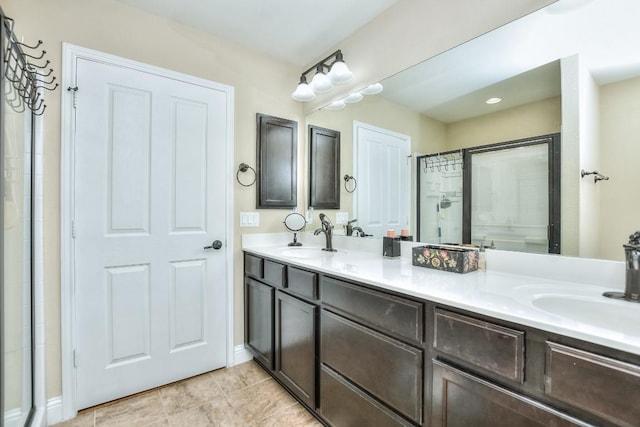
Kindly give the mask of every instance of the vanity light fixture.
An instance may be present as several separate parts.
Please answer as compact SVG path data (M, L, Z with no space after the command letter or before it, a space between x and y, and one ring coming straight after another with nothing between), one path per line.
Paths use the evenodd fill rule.
M383 88L383 86L378 82L376 83L371 85L360 91L361 94L366 95L373 95L382 92Z
M354 92L343 98L332 102L321 108L334 111L344 109L347 103L355 103L360 101L365 97L362 95L373 95L382 92L383 86L378 82L367 87L359 91Z
M343 101L346 103L355 103L360 101L363 99L363 95L359 92L354 92L356 93L352 93L345 98L344 99Z
M345 108L346 104L344 100L338 100L331 103L324 107L324 109L335 111L340 110Z
M490 98L485 101L487 105L488 104L496 104L502 101L502 99L498 97L492 97L494 98Z
M300 80L298 85L292 96L293 100L304 102L313 100L317 94L325 93L331 90L334 85L342 84L348 82L352 77L352 73L344 62L343 55L340 49L329 55L329 56L315 64L301 74ZM307 83L307 75L314 70L316 72L312 79L311 83Z

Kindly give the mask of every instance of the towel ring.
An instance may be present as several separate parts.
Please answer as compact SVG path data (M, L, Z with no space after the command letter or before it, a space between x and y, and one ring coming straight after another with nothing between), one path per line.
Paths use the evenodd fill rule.
M346 175L344 177L344 185L345 189L348 193L352 193L356 190L357 186L357 181L354 176ZM351 190L350 191L347 187L347 183L351 180L355 181L354 182L353 189Z
M256 172L254 168L245 163L240 163L238 169L236 173L236 179L239 184L245 187L247 187L251 186L256 182L257 176ZM246 184L242 183L239 178L239 174L240 172L245 173L245 172L250 169L253 173L253 179L250 183Z

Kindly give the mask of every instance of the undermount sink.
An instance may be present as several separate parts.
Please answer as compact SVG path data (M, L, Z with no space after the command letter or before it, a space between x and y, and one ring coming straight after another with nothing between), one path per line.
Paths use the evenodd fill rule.
M640 319L640 304L623 301L610 300L603 297L586 297L567 295L548 294L535 296L532 302L533 306L550 314L597 328L605 329L629 335L638 335L640 331L638 327Z
M331 256L337 252L333 252L325 251L318 247L313 247L299 246L297 247L289 247L281 249L277 253L278 255L287 257L291 258L302 259L316 259ZM347 252L341 250L339 254L344 254Z

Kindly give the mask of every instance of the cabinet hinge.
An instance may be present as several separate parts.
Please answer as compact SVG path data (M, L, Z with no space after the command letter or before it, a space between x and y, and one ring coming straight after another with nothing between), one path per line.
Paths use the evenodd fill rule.
M78 359L77 351L74 348L73 353L73 365L76 369L79 366Z
M71 222L71 235L74 240L76 237L76 231L75 222L73 219Z
M552 381L552 380L549 376L545 375L544 376L544 384L545 392L548 393L551 391Z

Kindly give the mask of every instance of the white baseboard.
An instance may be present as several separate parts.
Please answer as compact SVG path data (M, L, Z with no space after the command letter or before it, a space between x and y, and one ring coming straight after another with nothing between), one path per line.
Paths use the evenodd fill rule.
M234 347L234 357L233 366L247 362L253 359L253 355L246 349L245 345L242 344Z
M63 421L62 397L58 396L47 400L47 406L46 415L47 425L51 425L59 423Z

